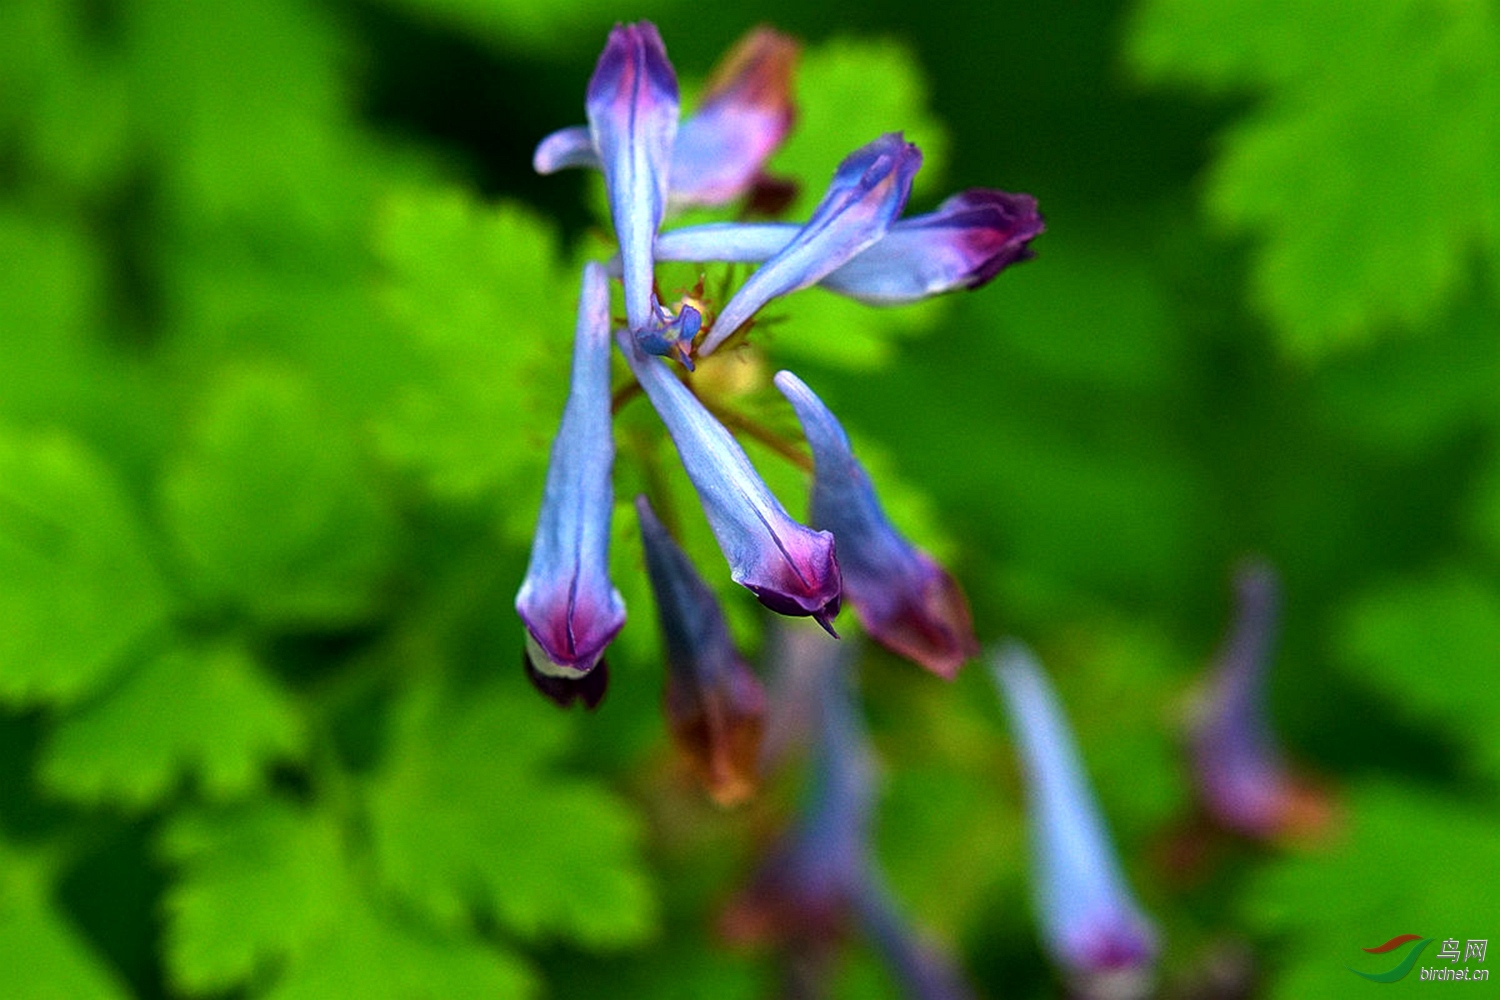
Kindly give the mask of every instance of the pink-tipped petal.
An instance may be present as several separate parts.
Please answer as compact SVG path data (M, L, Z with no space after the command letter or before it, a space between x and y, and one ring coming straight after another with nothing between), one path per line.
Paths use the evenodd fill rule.
M715 73L695 113L681 123L673 153L671 199L675 205L720 205L739 197L754 186L765 162L785 138L794 118L791 85L799 48L795 40L763 26L750 33L727 55Z
M832 532L837 542L845 594L868 634L879 643L947 679L952 679L965 662L979 652L966 597L954 579L933 560L898 533L883 512L867 473L851 452L848 438L835 416L804 382L788 371L777 373L774 383L793 406L814 455L815 468L810 519L813 525Z
M666 426L731 570L731 579L753 592L761 603L780 614L812 617L824 625L839 612L841 579L831 533L809 529L793 520L755 471L742 447L662 361L641 351L630 336L616 337L633 373Z
M611 480L613 445L611 432L608 285L603 267L593 263L585 267L577 327L570 393L553 447L528 569L516 599L516 609L526 627L531 666L543 675L576 679L589 673L625 621L624 603L608 577L608 546L613 502Z

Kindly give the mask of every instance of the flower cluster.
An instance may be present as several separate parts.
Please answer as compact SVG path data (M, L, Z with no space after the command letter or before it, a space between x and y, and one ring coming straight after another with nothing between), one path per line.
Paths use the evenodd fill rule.
M1009 264L1024 259L1043 224L1031 197L979 189L955 195L930 214L902 217L922 153L897 133L881 135L845 158L805 223L729 222L662 230L669 213L680 206L770 205L784 189L764 168L792 125L791 79L798 47L768 28L754 31L728 57L693 114L681 119L676 77L656 27L646 22L614 28L586 90L587 125L563 129L540 142L533 163L542 174L571 166L601 170L619 251L612 260L584 268L569 396L552 453L531 560L515 604L526 629L527 671L540 690L561 703L597 704L606 687L603 653L625 622L624 604L609 577L607 548L612 513L611 344L618 347L630 377L655 409L673 442L735 581L777 614L811 617L833 634L833 620L846 601L874 640L948 678L977 650L966 601L953 578L891 527L836 418L806 384L787 371L774 379L802 426L814 459L810 524L797 522L761 479L732 432L715 416L691 374L698 362L735 337L738 344L761 308L779 296L814 285L866 302L886 306L983 284ZM758 739L762 693L732 646L711 592L643 498L636 504L670 666L668 708L675 730L720 799L740 798ZM663 303L654 272L658 261L758 264L720 308L695 297ZM623 285L624 321L617 326L610 312L610 280Z

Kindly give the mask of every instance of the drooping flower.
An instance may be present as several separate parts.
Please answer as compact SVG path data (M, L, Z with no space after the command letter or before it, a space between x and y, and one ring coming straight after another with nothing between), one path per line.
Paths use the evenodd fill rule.
M950 197L934 212L897 220L883 237L819 280L818 285L868 304L884 306L905 304L961 288L974 289L988 282L1007 266L1035 256L1028 243L1045 229L1033 197L988 189L972 189ZM801 228L791 223L713 223L662 232L654 247L657 260L761 263L783 250Z
M767 699L759 681L735 647L715 595L657 517L644 495L635 499L647 566L656 601L667 661L666 709L673 736L711 795L721 805L733 805L749 797L758 785L760 747Z
M807 528L793 520L757 474L739 443L663 362L640 351L630 337L620 336L617 340L637 380L668 430L731 570L731 578L754 593L760 602L780 615L809 616L831 631L831 621L840 606L841 578L831 533Z
M771 299L814 284L880 240L904 208L913 179L923 160L920 151L899 133L887 133L850 154L838 167L829 187L807 222L750 276L720 312L697 352L701 358L709 355Z
M727 936L738 942L830 946L842 939L850 926L854 898L866 874L869 826L874 799L875 766L850 694L847 645L823 639L824 653L817 665L816 740L813 752L813 773L807 809L767 855L748 886L730 905L721 924Z
M1192 725L1191 745L1200 792L1208 812L1222 825L1247 836L1264 838L1315 831L1327 822L1329 809L1323 797L1292 775L1276 745L1267 716L1265 687L1274 645L1279 599L1276 577L1271 567L1257 562L1243 567L1235 578L1237 612Z
M668 311L655 298L652 244L669 204L721 204L740 196L760 178L765 160L783 140L793 118L789 84L798 49L794 41L766 28L752 33L732 51L712 82L697 113L679 124L678 81L655 25L645 22L614 27L587 90L588 127L567 127L544 138L533 156L534 169L545 175L566 167L593 166L604 172L610 210L619 244L628 325L648 353L677 356L690 367L690 345L699 328L696 310Z
M906 997L916 1000L970 1000L974 995L957 966L934 942L925 939L901 914L886 887L873 870L869 870L863 883L855 894L854 906L860 925L888 965Z
M879 643L947 679L952 679L965 661L979 652L966 597L950 574L896 531L883 512L869 477L850 449L848 438L838 420L808 386L789 371L781 371L773 381L794 408L814 457L815 467L809 520L813 526L832 532L837 543L845 593L866 631Z
M1000 648L991 659L995 677L1004 697L1025 774L1033 872L1032 889L1043 941L1055 961L1077 981L1084 994L1134 995L1147 987L1158 948L1156 928L1134 900L1112 848L1105 824L1091 793L1063 712L1049 683L1030 651L1013 641Z
M875 791L876 763L854 700L850 680L850 643L835 643L813 631L782 628L786 642L775 648L793 654L794 683L774 690L800 699L794 704L773 703L772 716L787 710L814 718L813 775L805 810L773 845L744 890L728 906L720 926L733 942L778 945L786 959L794 996L821 996L836 948L854 929L862 929L908 995L919 1000L966 1000L971 995L960 972L933 942L924 939L900 914L871 855L870 841Z
M563 705L580 696L591 708L603 694L602 653L624 624L625 607L608 574L608 551L612 505L611 473L614 454L610 410L610 329L607 276L599 264L588 264L584 271L577 323L570 392L553 447L529 565L516 599L516 610L525 625L528 669L540 689Z

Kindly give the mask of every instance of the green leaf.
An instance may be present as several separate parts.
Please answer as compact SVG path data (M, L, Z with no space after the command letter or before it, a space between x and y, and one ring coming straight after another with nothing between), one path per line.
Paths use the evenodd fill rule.
M304 0L262 0L253 4L201 4L185 0L159 0L120 8L135 128L159 151L158 169L170 218L187 229L208 230L225 221L241 226L240 237L265 230L261 249L277 248L299 229L323 229L342 221L358 225L368 202L360 196L374 158L351 127L342 65L346 43L329 12Z
M1185 0L1153 0L1145 8L1132 41L1137 64L1150 76L1248 88L1267 94L1261 108L1228 132L1208 182L1208 210L1232 232L1257 236L1253 278L1258 301L1275 324L1286 351L1309 359L1367 340L1390 328L1423 327L1465 284L1476 249L1500 267L1500 177L1494 169L1495 150L1500 149L1500 15L1491 4L1458 4L1435 0L1377 0L1359 5L1239 0L1209 6Z
M1364 595L1346 614L1338 637L1346 671L1414 715L1438 724L1469 747L1477 763L1500 775L1500 744L1489 727L1479 721L1500 715L1500 688L1494 677L1494 650L1500 650L1500 590L1492 582L1459 570L1451 570L1422 579L1404 581Z
M311 387L289 373L244 368L221 376L191 430L187 447L165 473L161 486L164 517L196 591L206 599L236 606L267 623L299 627L342 625L368 616L378 603L390 552L393 519L347 427L320 405Z
M117 977L54 906L43 877L33 861L0 843L0 978L7 1000L124 1000L130 995Z
M131 503L109 469L81 443L60 432L25 432L0 426L0 698L22 704L46 701L65 703L87 695L120 668L126 656L162 625L169 609L162 582L152 561Z
M119 176L129 144L127 90L114 63L90 37L77 3L13 2L0 9L0 133L11 127L17 131L24 160L74 188L97 189Z
M1347 827L1322 849L1280 859L1256 874L1243 897L1243 920L1276 943L1267 953L1272 972L1267 998L1352 995L1365 985L1350 968L1379 973L1397 964L1391 955L1373 957L1362 952L1405 932L1439 939L1489 936L1482 922L1492 910L1492 884L1486 874L1500 866L1500 841L1495 838L1495 816L1413 789L1375 785L1352 789L1347 802Z
M638 826L630 811L603 787L557 770L552 761L569 740L570 721L528 691L511 693L488 689L465 697L462 704L439 702L420 691L403 706L390 759L370 788L371 835L382 881L446 923L456 921L474 902L493 912L504 927L524 936L558 934L597 948L637 943L652 935L656 924L655 897L637 854Z
M261 785L266 765L276 760L299 757L306 739L292 702L244 649L234 645L172 648L131 671L116 689L59 721L42 761L42 778L55 793L84 802L111 801L139 809L168 796L181 775L192 774L207 797L223 799L241 795Z
M488 209L456 191L395 196L385 207L375 245L388 276L382 299L391 319L420 355L389 416L376 426L381 450L387 458L419 475L434 495L467 502L489 494L506 497L507 526L516 541L529 539L536 500L515 503L514 497L540 497L540 483L567 389L578 293L578 273L560 267L555 233L534 215L510 204Z
M166 954L171 975L182 988L195 992L221 991L246 983L259 987L254 994L276 1000L352 996L382 1000L441 1000L457 996L484 996L504 1000L532 995L530 975L511 955L486 946L469 933L442 933L404 919L362 889L352 872L337 825L327 816L270 802L232 811L186 814L165 829L162 849L183 873L167 896Z

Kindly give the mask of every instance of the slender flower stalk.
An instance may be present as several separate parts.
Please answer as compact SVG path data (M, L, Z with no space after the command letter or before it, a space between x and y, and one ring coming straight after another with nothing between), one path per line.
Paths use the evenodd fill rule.
M1045 227L1032 196L985 189L973 189L950 197L935 212L897 220L883 237L816 282L819 286L874 306L902 305L961 288L974 289L986 284L1008 266L1034 257L1029 244ZM664 261L760 263L780 253L801 230L791 223L713 223L667 231L657 236L655 258Z
M716 597L656 515L644 495L635 499L647 566L656 601L667 661L666 709L673 736L712 797L719 805L735 805L752 795L759 782L759 755L766 705L765 693L754 673L736 649Z
M697 353L701 358L709 355L771 299L814 284L881 239L904 208L913 179L923 160L920 151L899 133L888 133L850 154L838 167L830 186L806 224L787 243L750 276L719 314Z
M810 524L832 532L837 542L845 594L867 632L879 643L951 681L966 660L980 652L967 601L956 581L926 553L914 547L890 525L867 474L855 457L840 422L807 385L789 371L781 371L773 381L794 408L815 458Z
M1105 994L1104 982L1122 993L1146 990L1158 947L1155 927L1134 900L1112 848L1105 825L1091 792L1064 716L1049 683L1030 651L1013 641L1000 648L992 659L994 674L1008 709L1026 777L1035 903L1044 943L1056 962L1075 979L1086 994Z
M608 574L608 548L613 500L611 478L614 451L610 422L610 328L607 278L601 265L591 264L585 267L577 324L570 393L553 447L528 570L516 598L516 609L525 626L529 668L534 681L552 698L567 704L576 693L592 706L603 693L604 673L581 687L575 683L597 670L604 650L625 623L625 607Z
M634 374L668 430L731 570L731 578L754 593L764 605L780 614L812 617L828 631L840 605L841 577L834 551L834 537L826 531L814 531L794 521L756 473L742 447L663 362L640 351L631 339L622 335L617 340Z
M1245 566L1236 576L1237 613L1192 726L1191 744L1199 788L1208 812L1225 827L1250 837L1265 838L1316 831L1329 819L1326 800L1290 774L1271 731L1265 700L1278 614L1279 590L1273 569L1258 563Z

